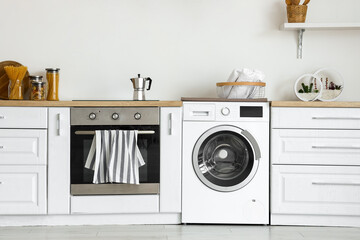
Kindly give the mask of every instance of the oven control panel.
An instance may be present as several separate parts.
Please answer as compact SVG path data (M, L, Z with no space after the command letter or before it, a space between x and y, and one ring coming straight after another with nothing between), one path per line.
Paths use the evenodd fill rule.
M71 109L71 125L159 125L159 107L130 107L108 108L95 108L75 107Z

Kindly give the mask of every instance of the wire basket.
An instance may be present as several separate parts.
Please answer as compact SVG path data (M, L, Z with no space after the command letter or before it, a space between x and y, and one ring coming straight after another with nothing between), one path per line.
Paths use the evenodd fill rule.
M220 83L216 83L217 89L217 93L218 97L222 98L231 99L251 99L264 98L265 96L265 89L266 83L262 82L218 82Z

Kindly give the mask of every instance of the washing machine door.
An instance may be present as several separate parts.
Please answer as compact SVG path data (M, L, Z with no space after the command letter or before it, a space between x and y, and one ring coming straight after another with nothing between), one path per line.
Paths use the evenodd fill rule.
M248 132L234 126L226 125L221 125L210 129L201 136L196 143L193 150L193 167L196 174L203 184L214 190L224 192L229 192L237 190L248 184L253 178L256 173L261 155L259 147L253 136Z

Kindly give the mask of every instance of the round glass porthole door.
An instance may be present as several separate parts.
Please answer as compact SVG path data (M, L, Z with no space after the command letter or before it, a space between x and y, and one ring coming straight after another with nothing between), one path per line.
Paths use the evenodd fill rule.
M218 191L227 192L234 191L243 187L251 181L257 171L260 155L260 151L257 143L250 133L239 128L232 126L222 125L210 129L199 138L194 147L193 154L193 167L197 176L204 184L210 188Z

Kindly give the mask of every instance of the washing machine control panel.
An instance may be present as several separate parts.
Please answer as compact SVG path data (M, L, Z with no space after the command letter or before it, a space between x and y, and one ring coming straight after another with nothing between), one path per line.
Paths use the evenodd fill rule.
M235 121L233 122L250 121L269 121L269 102L227 102L184 102L184 106L183 110L184 114L183 119L185 121L223 121L228 122Z

